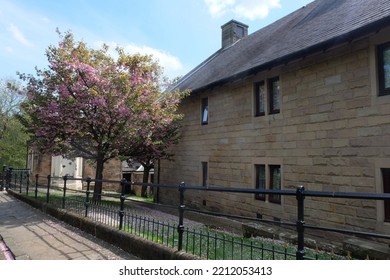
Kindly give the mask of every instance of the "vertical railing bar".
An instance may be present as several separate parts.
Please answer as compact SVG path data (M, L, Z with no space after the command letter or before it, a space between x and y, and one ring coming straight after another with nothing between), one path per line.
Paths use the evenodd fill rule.
M35 199L37 199L38 188L39 180L39 174L35 174L37 175L34 177L36 177L35 190Z
M189 231L187 227L186 234L186 250L184 251L188 252L189 240Z
M192 246L192 250L193 252L191 253L195 254L195 229L193 229L193 235L192 244L193 242Z
M49 203L49 197L50 189L51 179L51 175L48 175L47 178L47 188L46 199L46 203Z
M30 175L29 171L26 171L26 196L30 195L29 194L30 177Z
M262 240L261 243L261 259L264 260L264 240Z
M178 233L178 251L181 251L182 249L183 244L183 240L184 224L183 226L184 220L184 211L185 207L184 202L184 197L185 183L183 182L179 184L179 197L180 201L179 210L179 224L177 229Z
M167 223L167 235L166 242L166 246L168 246L169 242L170 230L170 226L168 222Z
M244 246L243 242L243 238L241 238L240 243L240 254L241 254L240 258L242 261L243 257L243 244Z
M149 231L150 227L150 219L148 219L147 227L148 231L148 238L149 240L149 235L150 229ZM152 238L151 240L153 241L153 231L151 232Z
M214 258L216 261L217 257L217 247L218 243L217 238L217 233L215 233L214 236Z
M139 216L138 227L138 235L141 236L141 216Z
M89 198L89 196L91 192L91 182L92 180L89 176L87 179L87 191L85 193L85 203L84 201L85 211L84 216L87 217L88 217L88 209L90 205Z
M210 244L210 239L209 230L207 233L207 238L206 251L207 249L206 254L206 258L209 259Z
M67 184L68 177L66 174L63 178L64 182L63 189L62 206L62 209L65 209L66 192Z
M272 243L272 260L275 260L275 242L273 238Z
M296 191L296 195L297 203L298 211L297 209L298 215L296 225L298 237L296 256L297 261L298 260L303 260L305 255L304 240L304 222L305 224L304 217L304 201L305 195L304 193L305 189L303 186L299 186Z
M223 260L225 260L225 256L226 244L226 236L227 235L223 234L223 252L222 257L223 255Z
M124 178L123 178L120 183L121 187L120 203L119 218L119 230L122 230L123 226L124 207L125 195L125 188L127 184L127 180Z
M233 261L234 257L234 238L232 235L231 240L232 245L231 250L231 258Z
M6 174L7 166L5 165L3 165L2 176L2 187L1 191L6 190Z
M154 237L155 225L155 221L153 217L152 222L152 241L154 241Z
M250 243L250 259L253 260L253 240L251 240Z
M161 240L161 244L164 244L164 233L165 225L163 220L162 225L162 229Z

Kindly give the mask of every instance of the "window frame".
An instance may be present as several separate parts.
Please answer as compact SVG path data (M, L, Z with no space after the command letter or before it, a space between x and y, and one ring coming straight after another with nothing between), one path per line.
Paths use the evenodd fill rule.
M282 190L282 165L278 163L268 164L264 163L260 161L261 162L254 162L254 186L256 190L258 189L271 190L275 189ZM281 205L282 196L278 194L274 194L270 193L266 194L255 193L254 196L255 200L258 200L278 205ZM276 168L279 169L279 183L278 188L274 188L274 175ZM263 171L264 180L263 184L264 188L261 188L260 183L260 176ZM262 172L259 171L262 169Z
M280 82L279 76L275 77L268 80L268 90L269 110L269 114L279 114L280 112L281 99ZM279 83L278 98L278 102L279 108L275 109L274 106L275 95L274 86L272 85L277 82Z
M385 83L384 58L384 54L385 50L389 50L390 52L390 42L386 42L377 46L377 61L378 81L378 96L385 96L390 95L390 86L389 88L385 88Z

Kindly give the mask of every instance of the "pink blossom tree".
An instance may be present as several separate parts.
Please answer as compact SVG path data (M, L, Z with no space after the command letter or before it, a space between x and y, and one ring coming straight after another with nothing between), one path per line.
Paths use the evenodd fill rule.
M83 41L76 42L72 33L68 32L63 35L59 32L60 38L59 46L50 46L46 53L50 68L43 70L37 70L36 76L20 74L21 79L27 82L26 88L28 100L23 107L28 117L29 129L33 134L35 139L35 145L44 153L79 156L96 161L96 170L94 195L95 199L99 199L102 189L100 181L103 177L104 163L111 159L121 156L131 157L140 154L140 150L145 150L151 141L162 141L168 139L164 149L173 143L168 135L164 135L167 127L175 127L175 121L182 117L177 112L177 106L184 94L180 92L162 92L161 73L161 67L149 56L137 55L128 55L121 48L117 48L117 59L110 55L108 46L104 45L100 50L90 49ZM165 154L159 150L159 156Z
M187 93L174 92L168 95L164 94L160 96L157 106L152 106L143 111L138 121L141 128L138 132L135 146L134 144L127 153L130 161L135 161L141 163L144 168L143 175L143 184L141 192L141 196L146 197L147 186L150 170L154 167L154 163L160 159L171 159L173 155L171 152L170 147L178 142L180 137L179 125L178 120L181 119L182 115L176 113L177 111L180 100L180 96L172 99L172 94L182 96Z

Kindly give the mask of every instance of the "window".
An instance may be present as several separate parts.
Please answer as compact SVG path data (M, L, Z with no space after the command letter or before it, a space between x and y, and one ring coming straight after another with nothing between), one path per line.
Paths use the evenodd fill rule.
M281 169L280 165L270 165L269 168L270 173L270 177L269 188L273 190L280 190L281 188ZM281 199L280 195L274 194L270 194L269 197L269 201L275 203L281 203Z
M261 116L268 114L276 114L280 113L281 94L280 93L280 82L279 77L273 77L275 78L268 79L266 84L264 81L258 82L254 84L254 100L255 104L254 108L256 117Z
M269 80L269 104L270 114L275 114L280 113L280 88L279 77L276 77Z
M281 165L271 165L259 164L255 164L255 188L257 189L281 190ZM272 203L281 204L281 196L277 194L268 194L268 201ZM265 194L259 194L255 193L255 199L265 201L267 200Z
M202 170L202 186L208 186L208 162L201 162Z
M255 115L257 116L261 116L265 115L265 105L264 107L265 101L265 90L264 81L260 82L255 84L255 102L256 106L255 111L256 109Z
M203 98L202 101L201 116L201 120L202 120L201 124L204 125L208 124L208 98Z
M265 171L265 165L255 165L256 179L255 188L258 189L266 189L266 183L265 176L266 178ZM260 194L256 193L255 195L255 199L265 201L265 194Z
M381 171L382 174L383 190L384 193L390 193L390 168L382 168ZM384 219L386 222L390 222L390 202L389 200L385 200L384 203Z
M390 42L386 43L378 46L377 50L378 70L379 93L379 96L390 95Z

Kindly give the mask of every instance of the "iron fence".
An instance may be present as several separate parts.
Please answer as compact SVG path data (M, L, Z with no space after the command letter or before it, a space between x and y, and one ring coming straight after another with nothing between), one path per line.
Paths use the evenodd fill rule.
M81 178L42 176L38 175L32 176L29 169L15 169L3 167L2 186L46 202L59 208L63 208L98 222L105 224L158 243L208 259L335 259L340 258L333 252L321 252L305 247L305 229L309 229L347 234L358 236L390 240L390 235L359 231L315 226L305 224L305 197L320 197L373 200L383 200L390 199L390 194L368 193L329 192L312 191L306 190L303 186L299 186L294 190L274 190L194 186L181 183L177 185L149 184L129 182L124 179L120 181L101 181L120 184L121 193L100 193L98 199L92 199L91 184L98 181L90 178ZM190 208L185 205L185 192L192 190L211 192L222 192L256 194L270 194L295 197L297 201L297 217L295 222L272 221L231 215L224 213L213 213ZM185 225L189 222L184 219L185 212L193 212L211 215L277 224L295 228L297 235L296 246L277 240L268 240L264 238L245 238L199 225ZM164 206L177 211L177 215L166 220L154 216L146 212L139 214L139 203L125 196L125 190L134 185L176 189L179 193L178 206ZM69 181L82 181L83 190L68 188ZM62 184L53 185L53 180L60 180Z

